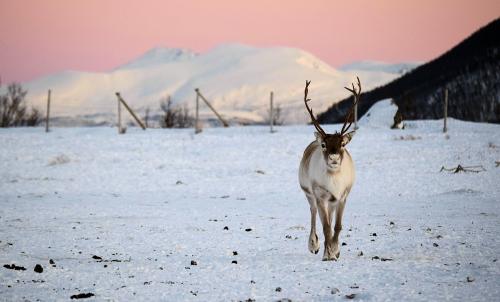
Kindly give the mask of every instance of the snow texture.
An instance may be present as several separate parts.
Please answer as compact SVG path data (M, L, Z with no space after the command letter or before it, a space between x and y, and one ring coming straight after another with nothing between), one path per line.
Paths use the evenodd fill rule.
M416 121L405 131L362 125L349 147L357 168L357 178L345 209L340 260L336 262L321 262L322 251L315 256L307 250L310 214L308 204L298 185L297 170L303 150L313 138L313 126L277 127L277 133L269 134L268 127L210 128L195 136L192 130L130 129L122 136L113 128L56 128L46 135L41 128L0 129L0 265L0 301L68 301L72 295L90 296L84 301L235 301L239 300L274 301L281 299L296 301L320 301L343 300L350 296L359 301L441 301L446 300L497 301L500 294L499 233L500 227L500 168L494 165L500 158L500 125L481 124L449 120L449 134L442 134L442 121ZM483 165L485 172L455 174L440 171L442 166L450 167L458 165ZM26 267L25 271L2 267L11 264ZM327 125L325 131L339 130L340 125ZM43 273L33 272L36 264L43 266Z

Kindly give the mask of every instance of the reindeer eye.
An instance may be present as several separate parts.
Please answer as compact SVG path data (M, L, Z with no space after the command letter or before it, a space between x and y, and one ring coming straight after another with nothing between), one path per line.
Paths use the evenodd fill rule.
M323 141L323 143L321 143L321 147L324 149L326 149L326 145Z

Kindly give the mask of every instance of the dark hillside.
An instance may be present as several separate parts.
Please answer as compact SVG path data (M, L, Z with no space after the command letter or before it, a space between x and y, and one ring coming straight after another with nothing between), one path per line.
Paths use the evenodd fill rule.
M456 46L439 57L417 68L395 80L385 85L362 94L358 110L359 116L363 115L375 102L383 99L392 98L399 107L405 119L432 119L443 118L443 102L444 88L447 87L449 92L449 100L448 115L455 118L472 121L500 123L500 19L496 19L476 32ZM352 102L352 97L340 101L318 116L320 123L335 123L343 121L346 112Z

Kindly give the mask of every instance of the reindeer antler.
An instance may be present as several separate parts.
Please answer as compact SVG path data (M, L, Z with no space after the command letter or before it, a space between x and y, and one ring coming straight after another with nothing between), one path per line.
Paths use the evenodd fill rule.
M325 132L321 127L319 123L314 116L314 115L311 108L308 106L308 102L312 100L307 98L308 94L308 87L311 82L306 80L306 84L304 92L304 101L306 108L310 115L311 119L312 122L316 129L320 134L322 137L326 137L326 133Z
M344 88L352 93L354 97L354 101L353 104L349 110L348 114L346 116L342 129L340 133L342 135L346 134L349 128L351 127L352 123L352 117L354 110L354 109L358 102L360 97L361 91L361 86L360 81L358 76L357 79L358 90L356 91L354 84L353 82L352 85L352 89L345 87Z

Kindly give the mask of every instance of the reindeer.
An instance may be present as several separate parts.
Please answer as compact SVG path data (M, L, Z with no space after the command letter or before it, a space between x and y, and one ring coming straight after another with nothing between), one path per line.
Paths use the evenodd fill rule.
M349 153L345 147L353 137L354 131L347 132L352 124L353 110L359 100L361 89L359 78L357 78L358 90L352 83L352 89L344 87L354 95L354 102L347 115L341 131L333 134L327 134L321 127L308 104L308 87L311 81L306 81L304 96L304 102L313 124L317 131L315 135L316 139L305 150L299 168L299 183L306 196L310 206L311 218L311 228L308 243L308 248L311 253L317 254L320 247L319 240L316 234L316 215L319 208L319 215L323 228L323 232L325 239L325 247L323 257L323 261L337 260L340 256L339 241L339 235L342 228L342 217L347 197L353 185L355 177L355 171L353 161ZM332 222L334 211L336 215L334 233L332 237Z

